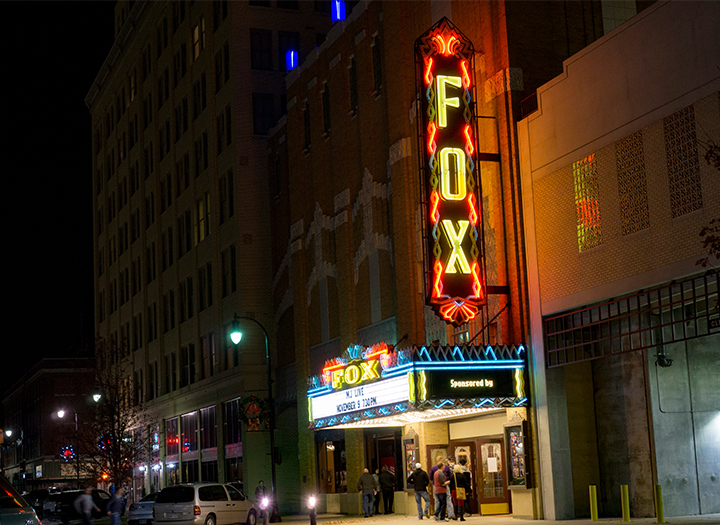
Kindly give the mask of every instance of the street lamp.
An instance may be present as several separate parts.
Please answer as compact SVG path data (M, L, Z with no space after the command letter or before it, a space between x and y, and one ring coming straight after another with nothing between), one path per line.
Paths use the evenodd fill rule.
M277 504L276 479L275 450L274 429L275 431L274 402L272 392L271 361L269 350L269 339L267 331L261 323L255 319L248 317L235 315L231 327L230 339L236 346L241 341L243 333L240 329L240 320L245 320L253 322L262 330L265 340L265 349L267 368L267 381L269 412L269 430L270 434L271 466L272 496L273 501L272 508L271 522L281 522Z
M80 446L79 441L78 416L77 412L73 407L72 409L74 416L75 429L76 441L76 447L75 454L76 458L77 476L77 486L79 490L81 488L80 483L80 457L79 450ZM62 419L65 416L66 412L63 408L57 411L57 416Z

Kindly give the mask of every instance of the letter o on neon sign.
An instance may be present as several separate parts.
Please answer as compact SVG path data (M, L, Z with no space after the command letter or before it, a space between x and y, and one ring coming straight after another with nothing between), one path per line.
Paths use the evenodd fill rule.
M345 380L347 384L356 384L359 380L361 375L360 368L356 365L351 365L346 368L345 373Z

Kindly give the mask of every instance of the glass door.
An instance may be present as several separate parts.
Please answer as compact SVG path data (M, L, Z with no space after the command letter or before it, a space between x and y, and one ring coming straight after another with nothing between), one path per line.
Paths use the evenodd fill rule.
M480 504L481 515L504 514L510 513L510 502L507 487L507 477L504 459L504 440L501 436L497 438L485 438L476 440L478 463L482 473L477 485L478 500Z

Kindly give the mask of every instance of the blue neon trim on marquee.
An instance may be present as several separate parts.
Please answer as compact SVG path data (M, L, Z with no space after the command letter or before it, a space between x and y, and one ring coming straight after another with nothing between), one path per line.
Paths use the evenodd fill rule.
M332 0L332 22L341 21L346 20L345 8L345 4L344 0Z

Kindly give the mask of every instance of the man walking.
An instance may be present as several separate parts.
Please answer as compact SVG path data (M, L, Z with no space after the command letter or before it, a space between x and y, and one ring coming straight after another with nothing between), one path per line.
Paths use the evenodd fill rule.
M85 492L77 498L74 503L75 510L82 515L82 519L83 525L92 525L92 510L101 511L95 504L92 498L92 487L86 487Z
M446 501L446 506L448 519L455 519L454 506L452 499L451 491L447 490L446 493L447 500ZM449 482L453 474L453 469L455 464L452 457L448 457L444 471L445 476L447 481Z
M364 513L364 517L370 517L373 513L373 509L374 497L379 489L379 485L376 483L374 478L366 467L357 484L358 491L362 494L362 500Z
M439 461L437 466L438 468L434 474L434 480L433 480L435 496L435 510L436 508L435 517L436 521L448 521L445 517L445 512L447 505L446 487L449 483L443 471L444 464L443 461Z
M423 471L421 463L416 463L416 470L407 478L408 486L412 484L414 488L415 496L419 519L422 520L424 514L427 518L429 515L430 499L427 487L429 483L429 478L427 473ZM424 513L422 507L422 500L425 500L425 508Z
M124 499L122 497L124 490L125 489L121 487L116 489L113 495L107 505L107 513L111 518L111 525L120 525L121 521L121 516L125 503Z
M394 494L395 484L395 477L388 471L387 466L383 466L382 471L379 476L379 483L383 495L384 507L384 514L389 514L393 513Z

